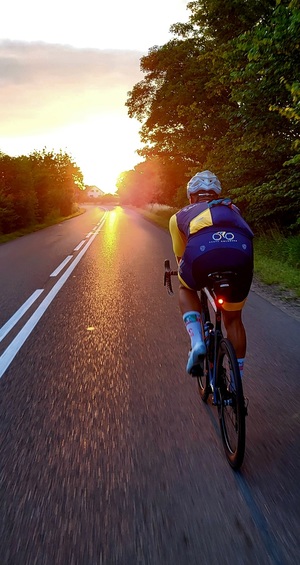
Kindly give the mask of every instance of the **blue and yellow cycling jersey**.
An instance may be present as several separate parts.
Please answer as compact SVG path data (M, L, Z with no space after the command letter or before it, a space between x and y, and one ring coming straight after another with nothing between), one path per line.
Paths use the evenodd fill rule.
M252 239L253 237L253 232L242 217L237 207L228 199L221 199L208 202L202 202L188 205L175 214L170 218L169 227L175 256L182 257L185 250L188 239L197 234L204 234L208 232L212 232L216 229L226 230L227 228L236 229L241 233Z

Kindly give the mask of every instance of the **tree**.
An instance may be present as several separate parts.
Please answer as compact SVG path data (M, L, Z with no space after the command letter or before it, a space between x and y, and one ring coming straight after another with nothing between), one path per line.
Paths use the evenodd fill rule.
M248 178L241 177L241 184L247 182L251 169L255 167L258 180L265 180L276 172L291 155L292 146L299 135L299 128L295 123L291 124L283 112L273 112L275 108L285 108L289 100L289 92L285 86L286 82L293 83L294 77L299 76L300 67L299 40L299 21L297 26L292 24L292 20L299 20L299 8L297 18L289 7L279 4L272 13L267 21L261 21L246 33L241 35L232 42L233 50L229 56L231 65L231 100L236 103L236 109L227 116L233 123L229 131L229 139L225 139L223 144L231 147L233 154L238 155L241 164L233 168L241 173L242 166ZM236 144L232 143L236 131Z
M2 154L0 156L0 177L1 203L0 207L2 219L1 223L3 233L18 230L33 224L36 220L36 211L37 203L30 168L30 164L27 157L12 157Z
M159 171L157 166L154 161L147 160L136 165L133 170L123 172L119 177L117 183L118 191L117 191L121 204L131 204L140 207L155 200L155 196L158 190L159 184Z
M50 217L68 216L72 213L77 191L83 188L83 176L80 169L68 154L61 151L57 154L44 150L40 152L34 151L30 156L13 157L0 153L0 230L3 234L22 229L39 222L43 222Z
M296 169L283 170L287 166L291 167L299 163L299 70L300 60L299 51L300 19L299 2L295 0L198 0L188 4L191 14L188 23L174 25L171 29L176 37L165 45L150 49L148 55L141 59L141 68L145 76L129 93L127 103L129 115L141 121L141 139L145 146L139 153L147 159L158 158L166 167L169 162L183 165L186 179L200 169L209 168L218 174L227 194L237 194L235 189L240 189L239 198L247 193L247 199L255 198L256 188L262 184L267 191L274 191L273 179L283 179L283 185L293 201L294 187L290 192L288 179L291 178L291 186L295 187ZM183 184L179 188L177 202L183 197ZM273 202L271 195L264 203Z
M139 153L146 158L158 156L185 162L187 175L205 167L206 161L215 151L220 140L225 137L230 127L233 112L237 111L237 103L230 95L231 84L229 79L231 68L224 66L224 54L231 50L230 42L238 34L250 28L270 9L270 2L261 2L260 0L229 2L222 0L211 0L204 2L191 2L188 6L191 11L189 22L185 24L175 24L171 29L178 36L163 46L150 49L148 55L141 59L141 68L145 75L144 80L137 84L128 95L127 104L129 116L134 117L142 122L141 139L146 145Z
M38 208L39 220L44 221L50 215L63 216L67 216L71 214L75 200L76 190L83 188L83 176L80 169L68 154L61 151L58 153L50 152L45 149L41 152L34 151L30 156L31 165L38 202Z

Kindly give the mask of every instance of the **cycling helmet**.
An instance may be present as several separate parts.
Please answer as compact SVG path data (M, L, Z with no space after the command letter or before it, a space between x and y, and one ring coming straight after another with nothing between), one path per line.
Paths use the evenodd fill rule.
M207 170L195 174L190 180L187 185L187 197L189 198L191 194L203 193L210 192L214 192L219 195L221 191L221 185L216 175Z

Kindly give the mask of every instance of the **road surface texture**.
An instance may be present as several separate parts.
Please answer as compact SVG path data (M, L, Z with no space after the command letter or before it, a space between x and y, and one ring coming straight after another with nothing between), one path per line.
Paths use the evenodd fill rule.
M0 565L247 565L287 565L300 563L300 450L299 321L252 290L243 314L248 336L248 352L243 386L249 403L245 462L239 473L232 471L224 456L215 409L201 401L195 380L184 373L189 343L177 305L177 280L174 285L175 297L169 297L163 285L163 259L170 258L175 268L169 235L131 210L118 207L105 212L93 206L85 214L64 223L0 246L0 338L0 431L1 435L0 458ZM15 315L38 289L38 295L22 314Z

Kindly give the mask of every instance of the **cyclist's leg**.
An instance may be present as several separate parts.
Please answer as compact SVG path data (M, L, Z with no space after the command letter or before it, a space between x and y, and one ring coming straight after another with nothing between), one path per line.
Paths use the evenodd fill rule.
M192 269L193 255L185 255L179 266L179 271L178 275L180 283L179 292L179 305L187 331L191 340L191 349L189 353L188 360L186 368L187 372L191 374L195 368L203 362L203 357L206 351L202 332L201 317L201 305L196 288L197 288L196 283L193 277Z
M187 288L182 283L179 290L179 303L186 329L190 337L191 343L191 349L188 356L188 359L186 368L187 372L191 374L196 367L201 364L206 351L202 332L201 317L201 307L197 292Z
M195 311L200 312L201 310L201 306L199 298L197 291L191 289L181 284L179 288L179 294L178 292L179 300L179 305L182 316L187 312L191 311Z
M244 359L246 352L246 334L244 325L242 319L242 309L234 311L229 311L223 310L223 319L228 339L230 340L235 350L238 359Z
M243 376L244 362L247 344L245 328L242 319L242 311L246 301L250 288L252 280L252 265L251 261L246 261L241 270L237 268L237 277L231 289L231 302L224 302L223 307L223 319L228 339L229 339L234 347L240 370L241 376Z
M199 251L200 243L197 244L198 238L194 238L193 242L188 242L188 243L183 256L179 264L178 273L178 277L180 282L179 295L179 305L182 315L189 311L194 311L201 312L201 305L197 290L200 290L204 285L201 279L202 271L203 270L199 264Z

